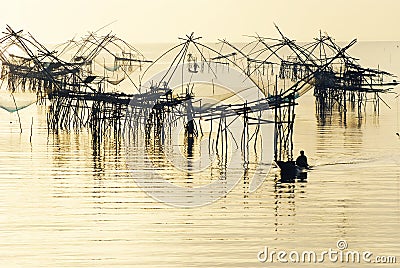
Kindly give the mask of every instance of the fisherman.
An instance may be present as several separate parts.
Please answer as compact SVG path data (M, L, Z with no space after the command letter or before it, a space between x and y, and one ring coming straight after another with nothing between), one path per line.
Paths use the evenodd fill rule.
M308 169L309 167L307 160L307 158L304 154L304 152L302 149L300 152L300 156L297 157L296 161L296 165L302 168L304 168Z

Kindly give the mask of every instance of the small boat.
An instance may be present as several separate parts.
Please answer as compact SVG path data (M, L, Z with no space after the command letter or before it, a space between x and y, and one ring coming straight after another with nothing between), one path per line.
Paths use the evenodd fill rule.
M276 164L280 169L281 176L281 180L286 181L294 181L295 178L302 180L308 179L307 178L307 174L310 169L310 167L301 167L296 165L294 161L275 161Z
M300 180L306 180L307 178L307 174L310 169L310 167L301 167L296 165L296 178Z

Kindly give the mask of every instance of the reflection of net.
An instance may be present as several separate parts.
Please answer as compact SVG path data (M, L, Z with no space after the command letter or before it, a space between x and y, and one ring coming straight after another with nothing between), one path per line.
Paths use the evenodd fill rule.
M0 93L0 108L1 108L11 113L20 110L29 106L37 101L37 98L35 93L27 92L16 93L16 92L11 94L10 92L2 91Z
M125 77L121 78L123 79L115 80L111 80L107 79L107 82L113 85L117 85L123 81L124 79L125 81Z
M113 72L118 70L120 66L119 65L115 65L111 67L107 66L104 65L104 68L108 71L109 71Z
M107 71L112 72L132 72L136 70L142 66L138 63L135 63L127 64L123 62L116 60L115 60L114 64L110 63L106 64L107 63L101 63L97 61L95 61L95 63L103 68Z

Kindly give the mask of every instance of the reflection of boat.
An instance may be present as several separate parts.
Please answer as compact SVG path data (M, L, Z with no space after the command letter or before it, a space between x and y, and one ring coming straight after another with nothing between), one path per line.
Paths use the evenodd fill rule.
M301 167L297 166L294 161L277 161L275 162L280 169L281 176L281 180L286 181L292 181L296 178L300 179L302 180L307 179L307 175L309 168Z

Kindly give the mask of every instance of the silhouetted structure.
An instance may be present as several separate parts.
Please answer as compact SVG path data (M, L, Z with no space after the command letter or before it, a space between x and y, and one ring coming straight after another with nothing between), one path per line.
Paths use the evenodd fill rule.
M384 82L384 76L393 76L384 71L361 67L346 51L356 43L355 39L342 49L328 36L321 36L311 43L300 45L288 38L277 28L281 38L274 39L255 36L251 42L240 48L224 40L219 51L203 44L192 34L182 38L182 42L164 53L152 63L131 45L111 34L101 36L91 33L80 41L70 40L51 51L35 40L33 36L8 28L0 40L1 80L7 82L9 91L28 91L35 92L40 103L50 100L47 118L49 130L90 127L94 142L100 143L104 136L119 138L125 129L129 138L136 139L140 132L144 132L147 144L163 144L171 129L178 122L183 122L187 146L193 146L193 139L203 134L201 121L210 123L209 139L211 145L217 150L227 153L228 137L233 136L229 125L239 117L243 121L240 142L233 138L232 146L241 147L243 158L247 160L250 141L256 144L260 136L259 125L274 123L274 159L282 170L282 176L294 177L296 168L293 159L293 128L295 120L296 99L313 88L318 114L324 116L336 107L346 115L347 106L356 107L360 115L371 94L375 111L379 111L379 94L387 91L398 82ZM224 97L218 103L204 104L193 89L196 82L179 77L181 90L175 88L176 76L209 72L216 77L219 72L229 72L229 68L236 68L256 86L255 92L263 92L249 100L243 100L230 104L223 104L224 100L231 98L236 92ZM143 78L161 59L168 62L165 72L152 80L150 84L142 85ZM125 82L137 94L128 94L117 91L117 87ZM260 115L267 110L272 111L274 118L269 121ZM140 73L139 82L135 83L131 77L135 71ZM213 91L210 96L216 98L213 85Z

